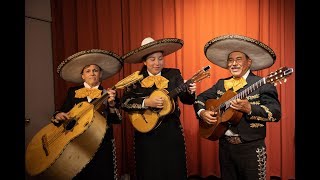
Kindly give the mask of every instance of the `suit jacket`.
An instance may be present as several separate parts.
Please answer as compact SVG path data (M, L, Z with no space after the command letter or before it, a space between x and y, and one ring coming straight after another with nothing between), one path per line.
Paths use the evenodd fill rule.
M266 84L261 86L251 93L246 97L251 105L252 111L250 115L244 113L239 123L235 127L238 132L244 141L249 141L265 138L266 134L266 122L276 122L280 120L281 116L281 107L280 103L278 99L278 94L276 88L271 84ZM197 113L200 109L206 109L205 102L209 99L218 99L223 96L226 91L224 87L224 80L232 78L231 76L227 78L218 80L217 83L207 90L198 95L196 100L194 104L194 109L196 113L197 118L200 119ZM236 92L238 93L245 89L262 78L253 74L254 73L250 72L246 80L248 84Z
M126 91L125 91L121 101L122 103L122 107L125 111L129 112L136 111L143 111L147 109L149 107L142 107L143 100L149 96L153 91L157 89L155 85L150 88L146 88L142 87L140 83L136 83L126 88ZM161 72L161 76L162 76L169 80L167 91L170 92L174 89L178 87L180 85L184 83L184 80L179 69L171 68L163 68ZM178 96L173 97L175 105L175 108L173 113L166 116L171 116L172 118L179 119L180 115L180 110L178 101L178 97L182 103L192 105L195 99L195 94L189 94L185 88L184 90L177 95ZM148 72L147 72L146 68L143 68L140 73L141 74L145 77L149 76Z

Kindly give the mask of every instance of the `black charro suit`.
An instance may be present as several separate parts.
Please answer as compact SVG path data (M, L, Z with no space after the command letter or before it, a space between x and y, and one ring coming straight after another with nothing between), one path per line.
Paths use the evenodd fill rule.
M229 137L224 135L219 138L219 156L222 178L223 176L225 180L241 178L249 179L248 177L255 179L264 178L266 175L266 147L264 142L266 135L266 122L278 122L281 117L281 106L278 97L277 90L274 85L268 83L258 88L246 97L250 103L252 111L250 115L244 113L238 124L235 126L230 126L230 129L241 137L241 144L233 144L229 141ZM219 99L226 91L224 87L224 80L232 78L230 77L224 79L220 79L217 83L207 90L199 94L194 104L194 109L199 120L200 118L197 112L201 109L205 109L205 102L209 99ZM247 85L237 91L237 94L262 78L257 76L251 72L246 79ZM242 173L240 178L238 172Z
M142 133L138 131L135 131L135 149L136 171L137 180L161 180L165 179L170 180L186 180L187 178L185 144L183 130L180 120L180 110L178 100L179 98L182 103L192 105L195 99L195 94L191 95L185 90L174 97L175 107L174 112L162 118L160 126L146 133ZM157 89L155 85L149 88L143 88L140 83L137 83L132 86L128 87L125 92L121 101L123 109L128 112L137 111L143 111L147 109L147 107L142 107L143 100L150 95L153 91ZM183 78L179 69L169 68L163 68L160 75L169 80L167 91L170 92L184 82ZM145 77L149 76L145 66L143 67L140 73Z
M116 159L114 139L113 132L112 124L117 124L121 123L122 119L120 113L110 113L108 108L103 104L102 107L98 111L106 117L108 128L98 150L90 161L73 179L117 179ZM75 91L79 89L84 88L84 84L79 86L71 87L68 90L66 99L61 108L54 113L53 117L60 112L68 112L77 104L84 101L88 101L87 97L83 98L75 98ZM102 90L102 94L105 92L104 88L100 85L97 89ZM117 97L116 102L116 106L119 107L119 100ZM57 127L61 124L53 122ZM96 99L94 99L90 102L92 102Z

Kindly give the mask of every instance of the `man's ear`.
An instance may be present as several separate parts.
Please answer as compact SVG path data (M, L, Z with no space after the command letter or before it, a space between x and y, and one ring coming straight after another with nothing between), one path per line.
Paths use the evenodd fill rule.
M251 67L252 63L252 61L249 57L248 61L249 63L249 67Z

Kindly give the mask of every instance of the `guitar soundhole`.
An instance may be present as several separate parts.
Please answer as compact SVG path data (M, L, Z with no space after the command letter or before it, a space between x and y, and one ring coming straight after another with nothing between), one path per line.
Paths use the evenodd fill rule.
M72 119L70 120L69 121L66 125L65 128L66 130L70 130L75 126L76 122L76 120Z

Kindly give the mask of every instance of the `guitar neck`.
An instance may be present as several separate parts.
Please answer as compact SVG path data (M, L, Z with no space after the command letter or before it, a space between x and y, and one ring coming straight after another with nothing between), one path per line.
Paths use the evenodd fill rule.
M108 93L103 94L99 99L97 99L93 102L91 103L94 105L94 109L96 110L100 108L100 107L103 103L109 96ZM116 86L114 86L110 89L115 90L117 89Z
M178 95L180 92L185 91L186 91L187 87L192 83L200 82L201 80L210 76L210 72L208 71L210 68L210 66L206 66L197 72L189 79L185 82L181 84L173 90L172 91L168 93L168 96L172 98Z
M239 99L243 99L245 98L251 93L263 85L267 83L266 82L265 78L263 78L261 79L248 87L239 93L234 96L223 104L222 106L225 106L227 109L230 105L232 100Z
M180 84L180 85L170 92L169 91L168 96L172 98L176 97L179 93L186 90L186 89L189 85L190 84L194 82L190 79L188 80L184 83Z

